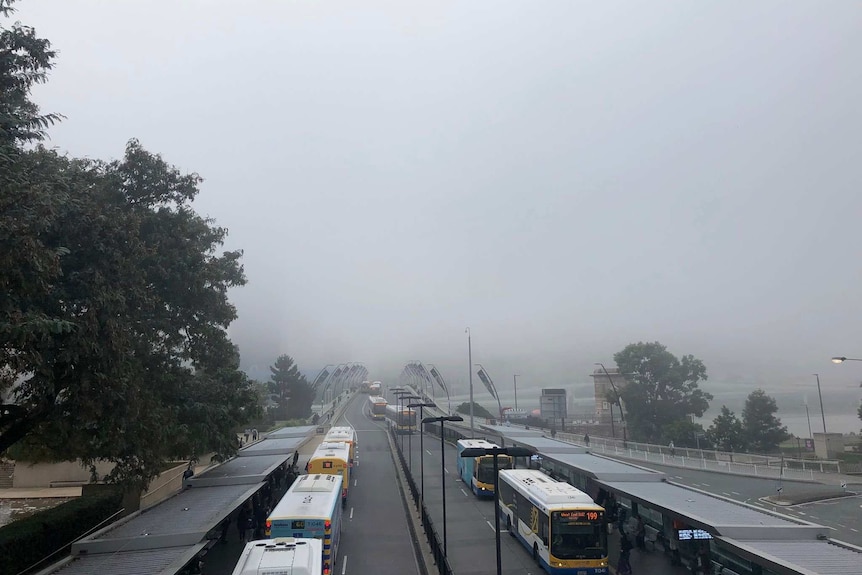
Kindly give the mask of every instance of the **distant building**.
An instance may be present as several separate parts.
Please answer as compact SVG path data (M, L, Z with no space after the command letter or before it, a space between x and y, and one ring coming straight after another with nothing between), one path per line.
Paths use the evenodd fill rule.
M595 410L597 421L604 423L611 422L611 406L607 399L608 392L612 392L615 386L620 393L627 384L627 379L620 373L617 367L607 369L607 374L602 368L598 368L590 375L593 379L594 383ZM617 407L615 419L619 419L620 415Z

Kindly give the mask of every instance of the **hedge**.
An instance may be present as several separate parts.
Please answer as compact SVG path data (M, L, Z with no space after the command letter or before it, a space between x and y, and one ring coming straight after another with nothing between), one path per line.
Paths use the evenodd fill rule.
M17 575L59 549L64 549L38 567L42 569L61 558L68 552L72 542L79 538L122 508L123 493L119 489L107 487L95 494L79 497L56 507L44 510L36 514L0 527L0 555L3 559L0 563L0 575Z

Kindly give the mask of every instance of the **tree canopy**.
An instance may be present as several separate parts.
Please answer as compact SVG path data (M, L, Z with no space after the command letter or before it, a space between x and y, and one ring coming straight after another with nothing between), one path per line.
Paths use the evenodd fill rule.
M614 355L615 363L628 382L620 391L625 411L629 437L634 440L661 443L672 438L667 427L677 421L687 419L692 415L700 417L708 408L712 395L700 389L699 382L707 380L706 369L702 361L688 354L678 359L658 342L639 343L629 345Z
M742 414L742 423L745 439L750 450L757 453L766 453L775 452L781 442L791 437L786 428L775 415L778 409L775 399L768 395L760 388L748 395Z
M61 460L82 459L86 465L101 459L117 463L109 480L143 484L158 473L163 460L179 456L193 456L212 451L225 456L235 448L234 428L255 415L257 407L247 377L239 369L239 357L225 330L237 315L227 296L228 289L245 284L239 251L218 252L228 232L194 212L191 205L199 190L200 176L183 173L131 139L121 160L108 162L72 158L44 148L24 146L40 139L56 116L42 115L28 97L31 86L44 79L54 56L47 41L37 39L30 28L15 26L0 31L0 286L0 398L0 455L13 450L20 457ZM9 0L0 0L0 16L9 15Z
M279 417L284 419L301 418L308 418L311 414L311 409L316 393L313 387L300 372L292 357L282 354L270 368L272 378L267 383L270 393L274 395L278 404L277 413Z
M712 424L707 431L707 437L716 449L724 451L744 451L747 447L746 435L742 423L739 419L727 406L723 405L720 414L714 419Z

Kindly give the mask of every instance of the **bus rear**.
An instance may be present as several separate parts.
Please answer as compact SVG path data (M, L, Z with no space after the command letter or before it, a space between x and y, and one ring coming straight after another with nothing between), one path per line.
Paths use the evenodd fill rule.
M355 429L348 426L338 426L330 428L323 441L329 443L346 443L349 447L349 454L348 463L351 468L355 464L356 452L358 447L357 436Z
M331 443L323 442L315 451L309 460L307 468L308 474L323 474L338 475L342 477L342 503L346 504L348 493L350 477L349 450L349 445L345 443L335 442Z
M319 539L322 543L322 552L323 574L329 574L335 562L340 538L342 514L341 497L342 478L338 475L320 474L300 476L288 490L267 518L266 527L266 535L273 539L283 537Z
M377 420L381 420L385 419L386 413L386 408L388 404L387 400L380 396L371 396L369 399L369 409L372 419Z

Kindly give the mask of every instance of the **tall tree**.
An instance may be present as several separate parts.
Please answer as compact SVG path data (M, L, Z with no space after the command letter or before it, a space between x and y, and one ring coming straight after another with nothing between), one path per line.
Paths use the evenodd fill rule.
M270 368L271 378L268 383L269 391L277 397L279 417L287 419L308 417L311 413L311 409L315 394L313 387L300 372L293 359L288 355L281 355Z
M768 453L776 451L781 442L791 437L786 428L775 415L778 409L775 399L768 395L760 388L748 395L742 414L742 422L745 438L751 450L757 453Z
M744 451L747 447L745 439L745 434L742 423L738 417L723 404L720 414L714 419L712 424L707 431L707 436L711 443L718 449L724 451Z
M693 415L700 417L708 408L712 395L699 388L699 382L707 379L706 369L702 361L688 354L679 359L658 342L639 342L628 346L613 356L621 373L627 374L628 383L620 391L626 416L630 438L642 441L663 442L668 435L665 427Z

